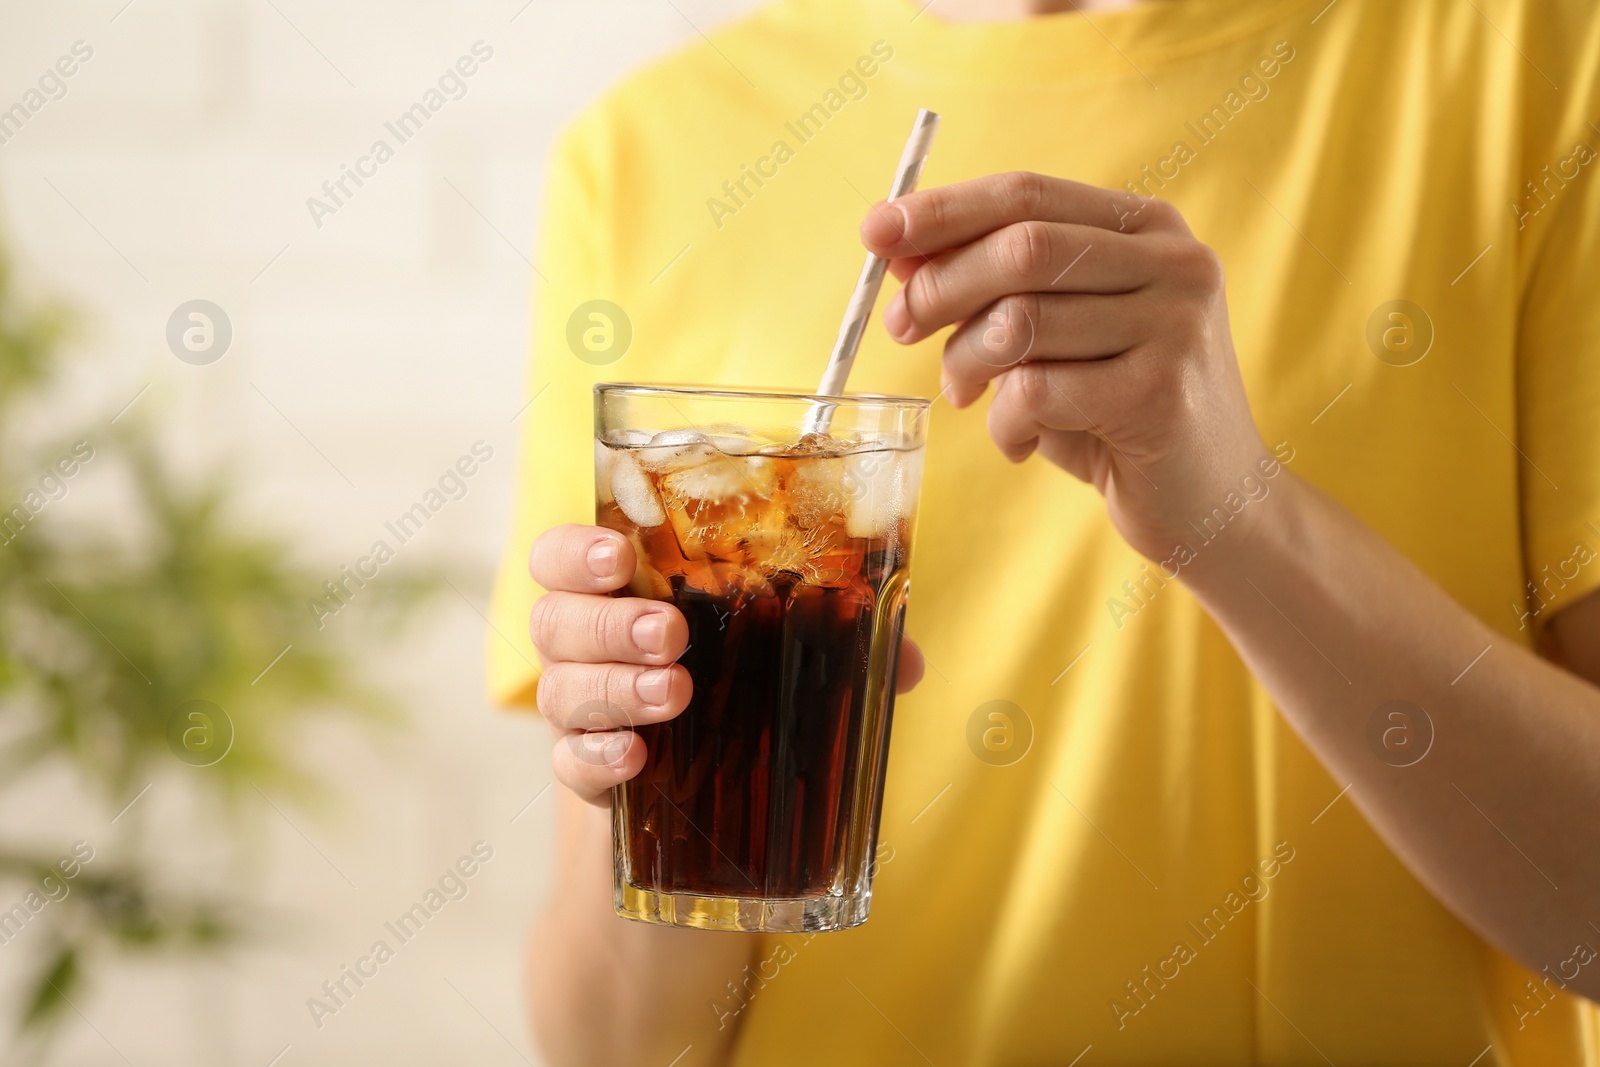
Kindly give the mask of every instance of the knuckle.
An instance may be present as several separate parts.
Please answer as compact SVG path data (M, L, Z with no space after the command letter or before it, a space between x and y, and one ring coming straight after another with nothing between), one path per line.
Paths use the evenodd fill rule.
M560 610L555 598L547 594L535 601L530 613L530 637L532 642L541 653L545 652L549 643L548 636L555 632L556 616Z
M598 702L618 726L629 720L624 708L636 702L633 683L633 670L616 665L608 665L598 671L593 683L592 699Z
M1196 391L1191 368L1181 356L1181 347L1173 342L1148 345L1130 365L1130 393L1152 421L1171 426L1185 425L1195 399Z
M1180 243L1176 256L1178 268L1183 278L1194 288L1203 292L1214 292L1222 288L1224 281L1224 271L1220 258L1212 248L1196 240L1187 240Z
M1000 249L1005 261L1005 266L1013 276L1020 278L1033 278L1047 270L1051 259L1052 245L1050 226L1036 220L1028 220L1008 227L1002 237Z
M1173 384L1169 391L1172 398L1172 407L1174 416L1183 420L1183 424L1192 425L1204 417L1211 391L1205 375L1201 368L1191 363L1183 363L1173 377Z
M603 672L585 664L559 663L550 666L541 677L536 692L536 706L553 725L560 728L580 731L606 728L610 723L611 703L604 699L600 679Z
M1002 311L1006 322L1012 326L1018 343L1026 343L1036 330L1040 318L1041 310L1039 294L1031 292L1011 294L1002 299Z
M539 712L549 718L557 718L563 704L562 685L557 668L553 665L542 672L537 684L535 694L535 706Z
M1044 411L1052 398L1052 384L1049 377L1049 367L1041 363L1025 363L1008 372L1012 377L1012 386L1018 407L1026 414L1036 415Z
M589 646L593 651L602 653L606 650L621 647L627 634L627 620L619 602L607 600L596 605L587 612L584 623Z
M1186 342L1184 355L1189 356L1199 356L1211 350L1214 326L1209 305L1203 302L1198 301L1185 304L1182 313L1181 324L1182 336Z
M1144 394L1164 395L1174 385L1188 345L1177 329L1168 328L1159 335L1151 338L1141 345L1135 365L1130 368L1133 381Z
M535 581L543 585L550 579L549 568L546 563L552 542L557 535L557 529L549 529L539 534L530 545L528 555L528 571Z
M583 576L587 568L585 556L586 546L585 540L576 534L582 529L572 524L550 531L551 541L549 555L549 580L558 585L569 584Z
M534 580L547 589L571 589L580 591L590 589L592 582L586 555L598 532L602 536L610 536L598 527L569 523L547 529L534 540L529 552L529 571Z
M566 759L570 754L567 748L564 738L557 738L550 746L550 765L555 778L564 786L575 791L575 784L571 779L570 771L566 763Z
M913 322L923 327L940 305L942 290L942 281L937 264L925 264L914 272L905 287L906 310Z
M1022 217L1031 219L1038 217L1044 207L1045 193L1045 180L1042 175L1031 171L1020 170L1011 172L1003 176L1002 183L1003 195Z
M1144 199L1143 210L1148 217L1151 223L1162 226L1171 226L1175 223L1181 223L1182 217L1177 208L1169 201L1153 197Z
M570 736L562 736L553 743L551 751L551 760L552 770L556 778L567 788L580 796L588 796L593 791L584 772L584 765L575 752Z
M949 204L949 196L943 188L936 188L927 191L927 195L921 198L921 207L926 216L925 227L934 232L943 232L950 215ZM907 235L909 239L914 228L920 233L923 228L917 225L919 220L908 210L907 217Z
M1007 365L1015 363L1026 357L1032 347L1037 331L1040 307L1037 294L1024 293L1006 295L993 306L981 324L983 329L975 338L982 350L979 354L983 361L992 365Z
M1180 360L1195 352L1202 343L1209 328L1207 308L1202 300L1182 298L1168 301L1157 315L1161 328L1155 340L1164 357L1170 361Z

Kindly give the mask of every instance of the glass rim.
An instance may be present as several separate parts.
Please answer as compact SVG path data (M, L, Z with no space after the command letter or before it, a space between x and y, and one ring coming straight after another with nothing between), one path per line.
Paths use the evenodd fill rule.
M603 382L593 385L594 395L619 394L633 396L663 395L693 397L709 396L749 400L785 400L844 406L882 405L927 410L934 401L928 398L889 394L851 393L839 396L826 396L801 392L770 389L756 390L698 386L678 383L646 383Z

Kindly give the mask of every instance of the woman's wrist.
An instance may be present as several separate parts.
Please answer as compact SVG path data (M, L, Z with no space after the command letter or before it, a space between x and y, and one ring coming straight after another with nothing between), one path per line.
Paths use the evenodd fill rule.
M1311 552L1313 514L1319 502L1316 492L1286 469L1281 471L1279 477L1258 483L1271 488L1258 498L1243 497L1243 506L1230 514L1228 526L1197 550L1190 565L1181 569L1182 581L1204 604L1221 603L1260 582L1286 564L1292 566L1302 563ZM1211 532L1208 525L1201 534Z

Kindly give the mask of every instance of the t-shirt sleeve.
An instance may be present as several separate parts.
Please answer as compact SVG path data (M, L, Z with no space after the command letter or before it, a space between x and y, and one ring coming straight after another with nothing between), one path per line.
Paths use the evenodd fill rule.
M1518 232L1523 288L1518 344L1518 445L1523 455L1522 504L1526 571L1540 603L1539 623L1600 587L1600 20L1591 4L1533 5L1545 12L1528 50L1541 67L1560 87L1556 92L1541 81L1528 83L1527 99L1540 113L1528 121L1529 136L1521 166L1543 192L1541 209Z
M607 173L593 111L565 131L554 144L547 170L538 257L534 264L530 366L521 400L526 406L517 417L519 440L511 533L496 576L487 637L488 677L491 698L501 705L532 707L540 666L527 628L530 608L543 591L531 580L527 566L529 546L541 531L560 524L594 522L592 386L607 377L607 367L580 359L568 341L568 322L583 304L608 298L612 272L611 213L606 209ZM585 328L594 324L604 331L605 321L585 318ZM604 342L604 334L590 335L597 342Z

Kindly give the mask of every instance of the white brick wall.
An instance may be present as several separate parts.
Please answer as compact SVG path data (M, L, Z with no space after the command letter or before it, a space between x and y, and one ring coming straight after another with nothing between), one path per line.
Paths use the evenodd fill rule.
M251 520L285 533L306 558L335 566L354 557L478 438L492 443L497 456L401 556L449 560L472 577L461 590L481 609L506 524L513 470L510 425L522 381L531 253L545 148L555 128L627 68L696 34L752 4L750 0L475 0L446 4L364 0L87 0L81 3L7 4L0 13L0 108L10 107L78 39L95 53L0 151L0 220L21 281L33 292L63 296L81 310L86 330L52 421L65 414L110 416L148 385L132 411L161 425L174 455L199 470L227 462L240 473ZM535 1063L520 1004L521 937L546 881L553 808L548 795L513 824L510 818L548 782L543 729L490 712L482 695L481 618L453 597L401 649L372 642L373 663L414 700L413 724L387 739L333 728L310 755L343 789L343 802L321 819L289 808L294 826L260 803L251 836L227 845L276 912L259 942L208 964L143 963L118 969L86 994L47 1063L256 1066L309 1064ZM304 1002L479 837L497 849L465 900L451 905L318 1032ZM479 38L494 47L494 58L336 214L316 229L304 204ZM225 868L193 845L209 818L176 776L158 779L141 803L177 884L215 884ZM113 854L120 830L62 775L36 784L18 811L44 846L84 837ZM163 340L168 315L196 296L221 304L234 325L233 346L220 362L199 368L175 360ZM118 515L114 488L86 476L61 505L62 513ZM0 955L0 994L9 1019L25 941Z

